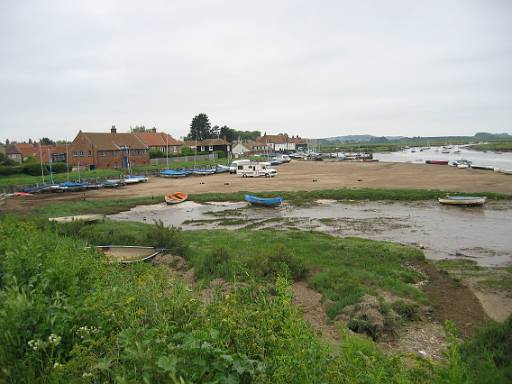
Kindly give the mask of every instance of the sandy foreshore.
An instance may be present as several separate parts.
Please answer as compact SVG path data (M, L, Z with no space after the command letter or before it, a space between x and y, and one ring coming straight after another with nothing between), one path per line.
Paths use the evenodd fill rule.
M106 189L77 193L35 195L28 200L34 201L63 200L70 201L84 199L122 198L143 196L162 195L171 191L180 191L188 193L205 193L214 192L219 193L245 191L255 192L264 191L289 191L352 188L415 189L430 189L466 192L497 192L512 195L512 176L490 171L468 169L463 170L447 166L401 163L367 162L316 162L294 161L277 167L278 175L272 179L262 178L244 178L226 173L203 177L191 176L181 179L153 177L148 182L116 189Z
M447 166L396 163L328 162L316 162L295 161L277 167L278 175L272 179L260 178L243 178L237 175L221 174L204 177L191 176L181 179L151 178L149 182L115 190L102 190L87 192L88 197L131 197L163 194L170 191L181 191L190 193L253 191L285 191L354 188L419 189L436 189L450 191L479 192L496 192L512 194L512 176L494 172L481 170L463 170Z

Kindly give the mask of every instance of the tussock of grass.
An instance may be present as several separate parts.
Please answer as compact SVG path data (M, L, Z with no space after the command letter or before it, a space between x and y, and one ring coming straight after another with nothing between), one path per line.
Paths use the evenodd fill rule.
M138 205L155 204L163 201L163 196L149 196L145 197L141 197L118 199L83 200L82 201L64 202L53 202L46 204L37 210L36 214L46 217L51 217L73 215L88 213L109 214L117 213L123 211L128 210Z

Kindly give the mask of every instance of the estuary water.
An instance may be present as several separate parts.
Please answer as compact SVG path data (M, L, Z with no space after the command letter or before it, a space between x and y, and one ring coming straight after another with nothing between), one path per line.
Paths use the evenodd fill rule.
M355 236L369 239L390 241L420 247L424 250L426 257L431 259L466 258L485 266L500 266L512 264L512 225L510 219L512 215L512 204L508 202L489 202L483 207L468 208L443 206L435 202L339 202L323 200L312 206L306 207L285 206L277 209L255 208L244 202L199 204L192 201L173 206L162 204L139 206L128 211L109 216L110 219L122 221L136 221L150 223L161 219L166 226L178 226L188 230L215 229L219 228L231 230L245 229L304 230L319 231L342 237Z
M489 151L485 152L472 150L465 146L451 148L450 153L442 153L443 149L440 147L432 147L421 152L419 148L412 148L404 151L385 153L375 153L373 158L386 162L424 162L427 160L446 160L450 162L463 159L470 161L475 165L486 165L505 170L512 170L512 152L497 152ZM454 153L457 148L461 153Z

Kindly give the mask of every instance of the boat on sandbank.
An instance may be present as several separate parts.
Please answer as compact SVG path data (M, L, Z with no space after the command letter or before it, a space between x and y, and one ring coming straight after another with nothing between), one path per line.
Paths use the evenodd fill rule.
M104 246L87 247L90 248L95 248L101 252L112 262L122 263L125 264L138 262L142 262L150 259L161 253L164 249L158 249L153 247L135 246L104 245Z
M245 201L249 202L251 204L256 206L275 207L280 205L283 203L284 199L280 197L267 198L263 198L252 195L245 195L244 197Z
M468 206L480 206L486 203L486 197L476 196L447 196L442 198L438 198L439 203L447 205Z
M177 204L185 201L186 199L187 201L188 196L187 194L180 192L177 192L173 193L169 193L164 196L165 202L168 204Z

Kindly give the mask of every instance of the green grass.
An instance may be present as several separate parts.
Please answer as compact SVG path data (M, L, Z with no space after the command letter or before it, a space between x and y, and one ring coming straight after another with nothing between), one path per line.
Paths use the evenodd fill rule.
M199 277L206 280L221 278L228 280L244 280L255 278L263 280L273 279L279 273L289 273L291 278L298 279L306 277L311 287L323 294L324 298L332 300L333 304L329 312L333 318L347 305L357 303L365 293L377 295L379 290L386 290L398 296L414 300L422 304L428 303L425 294L411 285L424 277L403 265L408 262L420 262L424 260L423 254L417 249L387 242L381 242L355 238L339 238L324 234L298 231L248 230L229 231L217 230L183 232L184 241L188 245L186 257L199 273ZM126 244L154 245L147 242L152 226L145 224L130 222L106 222L86 226L77 233L82 238L94 244L111 244L124 238Z
M374 189L363 188L359 189L338 189L328 190L294 191L252 192L213 193L190 194L188 199L198 202L223 201L243 201L245 194L255 194L261 197L270 197L281 196L292 205L303 205L319 199L328 199L340 201L349 200L369 200L376 201L381 200L402 201L434 200L447 194L472 195L467 193L449 192L436 190L416 189ZM512 196L499 193L483 192L477 195L485 196L493 200L512 199Z
M58 202L48 203L37 209L34 214L45 217L50 217L74 215L88 213L107 214L111 214L127 210L135 206L139 205L154 204L163 202L163 196L149 196L145 197L141 197L117 199L86 200L70 202Z
M442 260L436 262L436 266L441 269L446 271L460 279L469 278L480 287L484 289L488 288L501 291L508 293L512 293L512 266L504 267L485 267L479 266L474 260L454 259Z
M469 149L481 151L493 151L508 152L512 151L512 141L499 141L495 142L491 142L486 144L471 145L473 146L468 147Z
M356 239L337 239L330 236L296 232L282 233L240 231L240 235L218 231L188 233L137 223L112 223L59 225L2 217L0 223L0 382L49 383L85 382L122 383L140 382L203 383L373 383L505 384L512 378L512 317L502 324L491 323L473 339L460 344L453 337L444 362L429 362L382 353L373 342L341 330L340 348L330 347L313 331L293 304L289 281L279 273L290 274L286 266L297 267L304 263L306 267L335 273L326 280L318 280L319 289L325 289L344 282L371 289L377 286L400 291L400 283L416 278L399 267L406 260L422 260L421 252L408 247ZM260 276L266 284L247 277L249 283L235 289L228 295L214 295L212 303L206 304L200 300L200 294L173 277L165 269L142 263L123 266L109 263L97 252L85 249L86 243L78 236L92 243L108 241L131 243L177 245L173 252L187 257L191 263L203 268L212 267L214 273L224 273L219 264L229 264L238 259L255 261L249 267L258 268L269 260L284 267L270 279ZM415 311L411 304L400 303L398 310L414 318ZM257 269L246 268L246 273L253 272L257 278ZM210 264L201 262L207 254Z
M293 305L290 287L286 279L278 277L266 287L254 284L236 289L229 296L217 295L209 305L199 301L200 295L176 280L163 269L145 263L123 266L107 263L102 255L84 248L85 243L76 239L73 231L81 228L67 226L67 235L59 234L56 226L38 227L31 222L2 217L0 226L0 382L51 383L85 382L120 383L308 383L431 383L438 377L434 371L420 367L405 366L399 357L388 356L379 351L372 342L344 333L340 350L335 350L325 344L303 320L301 314ZM123 233L148 242L147 233L141 234L142 226L127 223ZM94 235L107 236L112 223L83 227L94 228ZM224 258L221 251L216 257Z

